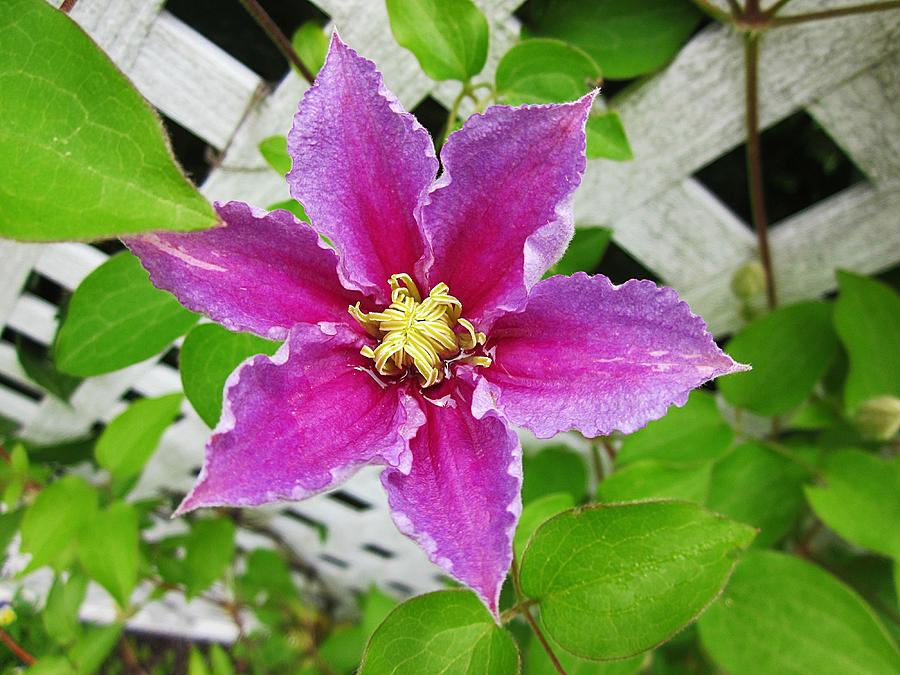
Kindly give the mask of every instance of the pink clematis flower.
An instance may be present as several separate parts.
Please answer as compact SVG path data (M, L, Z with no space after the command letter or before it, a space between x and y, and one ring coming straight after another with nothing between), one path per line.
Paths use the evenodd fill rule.
M689 391L710 379L743 368L718 349L702 322L673 291L642 280L615 286L602 275L540 278L560 257L573 233L572 198L585 166L585 123L594 95L567 104L493 108L472 117L443 147L441 176L430 136L385 87L379 71L333 35L325 66L299 106L288 142L294 165L287 177L293 196L304 205L312 227L283 210L268 213L236 201L215 204L224 226L197 233L160 233L129 238L127 244L147 268L154 283L230 329L285 341L274 357L258 355L241 364L227 380L222 418L207 444L204 468L178 513L209 505L253 506L276 500L299 500L336 486L364 464L385 465L382 479L397 528L417 541L441 568L476 591L496 617L500 589L512 559L511 541L521 510L521 446L510 425L524 426L543 439L573 428L589 436L634 430L686 401ZM336 250L322 243L317 232L329 237Z

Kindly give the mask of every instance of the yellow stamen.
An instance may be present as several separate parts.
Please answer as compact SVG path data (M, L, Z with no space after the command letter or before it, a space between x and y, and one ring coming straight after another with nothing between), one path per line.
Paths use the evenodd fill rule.
M359 353L374 361L375 369L382 375L396 375L411 366L418 372L422 386L428 387L443 381L446 371L445 361L488 367L492 364L490 358L465 354L486 342L486 334L477 332L471 322L461 317L463 304L450 293L446 283L438 283L424 300L409 273L394 274L388 281L391 291L391 304L384 311L364 313L358 303L348 308L349 313L363 326L368 333L381 341L376 347L364 346ZM459 325L461 332L454 330Z

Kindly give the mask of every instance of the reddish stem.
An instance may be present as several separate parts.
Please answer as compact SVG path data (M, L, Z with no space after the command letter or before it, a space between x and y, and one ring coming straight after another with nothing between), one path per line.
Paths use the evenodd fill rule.
M25 650L4 630L0 627L0 640L12 651L14 655L22 661L25 665L30 666L36 663L35 657Z
M61 12L68 14L75 6L78 0L64 0L59 8Z
M529 605L521 589L519 578L519 571L517 563L514 558L511 568L511 573L518 605L521 607L523 615L541 644L559 675L567 675L564 669L531 613Z

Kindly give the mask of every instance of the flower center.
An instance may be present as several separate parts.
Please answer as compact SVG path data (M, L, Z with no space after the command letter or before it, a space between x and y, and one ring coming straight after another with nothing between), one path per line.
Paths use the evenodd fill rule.
M381 312L362 313L358 303L348 308L349 313L379 342L377 347L364 346L361 350L362 355L373 360L378 373L388 376L399 375L412 366L418 373L422 387L429 387L440 382L449 375L449 362L464 363L486 367L491 365L491 358L467 353L486 343L485 333L477 333L469 321L461 317L462 303L450 293L446 283L438 283L423 300L410 275L404 273L393 275L388 282L392 290L390 306Z

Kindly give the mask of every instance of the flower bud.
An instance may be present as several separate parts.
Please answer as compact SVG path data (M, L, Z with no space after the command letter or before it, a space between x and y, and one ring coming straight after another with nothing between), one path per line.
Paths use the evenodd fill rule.
M873 440L886 441L894 437L900 428L900 399L886 395L870 399L861 404L856 411L854 421L857 428L863 437Z
M16 613L8 603L2 603L0 606L0 627L6 627L13 623L17 617Z
M738 268L731 279L730 285L732 292L738 299L746 301L758 296L764 292L766 287L766 276L763 266L757 261L751 261Z

